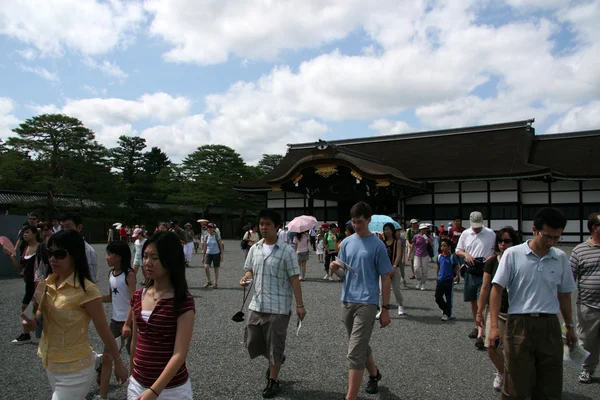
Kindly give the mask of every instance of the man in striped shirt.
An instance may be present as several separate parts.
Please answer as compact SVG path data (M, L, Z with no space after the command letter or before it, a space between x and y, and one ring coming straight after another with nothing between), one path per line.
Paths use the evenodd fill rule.
M594 213L589 216L588 226L591 236L588 240L576 246L571 253L570 265L578 286L577 309L577 332L583 346L590 354L583 364L579 377L580 383L591 383L594 371L599 362L600 350L600 213Z
M245 333L245 341L250 357L254 358L262 355L270 362L266 377L268 381L262 394L264 398L275 397L280 390L278 376L282 364L285 359L284 352L287 329L291 315L292 299L292 293L296 300L296 313L299 320L303 320L306 314L302 298L301 285L299 279L300 271L296 253L291 246L279 239L278 232L282 222L281 217L276 211L267 209L262 211L259 215L259 229L263 238L250 248L244 265L245 274L239 282L244 287L254 280L254 293L249 308L249 313Z

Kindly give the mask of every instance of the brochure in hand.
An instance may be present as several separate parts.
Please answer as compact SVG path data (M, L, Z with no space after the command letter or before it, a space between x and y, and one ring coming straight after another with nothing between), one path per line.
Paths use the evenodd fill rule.
M339 259L336 255L335 260L341 263L343 269L350 272L355 273L355 269L351 266L340 259Z

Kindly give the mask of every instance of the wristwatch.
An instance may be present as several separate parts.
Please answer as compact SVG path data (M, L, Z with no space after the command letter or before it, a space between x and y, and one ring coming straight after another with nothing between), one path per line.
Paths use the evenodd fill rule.
M386 304L388 305L382 305L381 307L382 309L386 309L389 310L394 308L394 306L390 304Z
M564 326L568 328L574 328L574 324L572 323L564 323Z

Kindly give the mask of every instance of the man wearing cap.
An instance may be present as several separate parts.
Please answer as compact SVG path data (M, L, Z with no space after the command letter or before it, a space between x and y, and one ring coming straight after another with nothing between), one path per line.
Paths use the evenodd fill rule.
M194 245L194 232L192 228L192 224L188 222L185 225L185 229L182 236L185 243L183 246L185 259L186 261L186 266L191 265L192 260L192 256Z
M483 217L481 212L477 211L473 211L470 215L470 228L463 231L458 240L456 251L456 255L465 259L466 264L470 266L483 265L481 259L486 260L494 256L494 250L496 235L494 231L488 228L483 226ZM477 273L465 273L464 302L470 302L474 321L476 320L477 308L477 301L479 297L483 279L483 269L481 269L481 276ZM476 325L473 331L468 334L469 338L476 338L475 346L479 348L484 348L483 335L483 328Z
M570 260L570 266L578 285L577 308L577 333L584 347L590 354L582 365L579 377L579 383L592 383L592 377L599 362L600 354L600 213L593 213L588 218L588 227L591 237L586 241L576 246L571 253Z
M408 246L408 253L409 251L408 257L410 261L411 270L413 275L409 279L415 279L414 260L415 248L412 242L414 237L418 234L418 219L411 219L409 228L406 232L406 242Z

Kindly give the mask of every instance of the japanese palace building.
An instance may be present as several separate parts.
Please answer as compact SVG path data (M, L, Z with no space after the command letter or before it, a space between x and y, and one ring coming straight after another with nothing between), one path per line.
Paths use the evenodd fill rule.
M281 163L263 179L238 185L236 190L264 194L267 207L280 210L286 222L301 214L314 215L318 220L345 224L349 217L349 209L356 201L365 200L373 207L375 213L429 221L435 225L446 224L456 216L461 216L466 227L472 210L482 211L487 226L495 230L510 225L523 232L526 239L531 232L533 215L539 207L551 205L564 211L569 221L563 235L563 242L579 242L588 236L587 215L600 210L600 130L536 136L532 120L436 131L310 143L291 144Z

